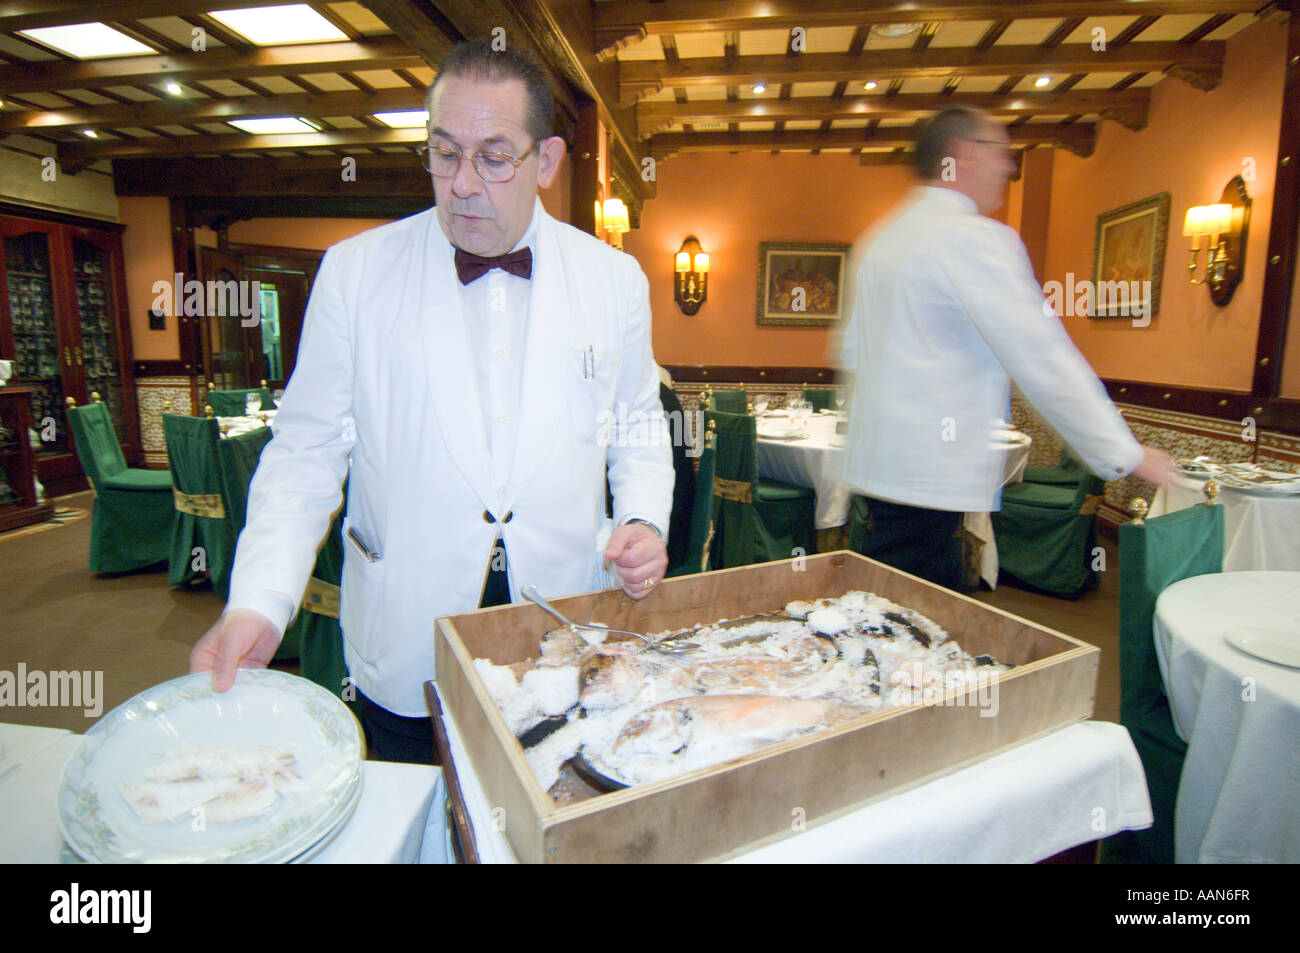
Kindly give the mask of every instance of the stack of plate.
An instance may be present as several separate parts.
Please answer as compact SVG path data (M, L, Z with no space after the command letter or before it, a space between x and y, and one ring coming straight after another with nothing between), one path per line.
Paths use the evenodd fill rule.
M242 670L228 693L213 693L208 672L190 675L150 688L107 714L88 731L62 773L58 799L58 821L66 844L83 859L94 863L154 862L235 863L303 862L321 851L345 827L361 797L363 743L360 725L346 705L325 689L302 678L271 670ZM202 810L162 823L143 823L121 793L121 783L143 781L171 750L189 745L244 749L265 746L292 753L303 782L294 793L279 793L273 806L257 817L226 823L204 823Z

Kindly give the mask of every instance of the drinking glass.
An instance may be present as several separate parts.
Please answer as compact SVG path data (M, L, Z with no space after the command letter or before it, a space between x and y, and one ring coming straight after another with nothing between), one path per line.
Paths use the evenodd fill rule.
M256 417L261 408L261 397L259 393L254 391L246 394L245 401L245 415L249 417Z
M276 389L272 391L272 396L273 402L278 410L284 394L284 389Z
M766 412L769 405L769 397L766 395L758 395L754 401L754 405L756 414L761 415Z

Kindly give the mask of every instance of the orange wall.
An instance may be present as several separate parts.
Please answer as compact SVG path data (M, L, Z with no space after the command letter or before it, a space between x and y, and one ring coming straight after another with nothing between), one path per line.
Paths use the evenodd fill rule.
M173 261L170 237L170 217L168 201L166 197L119 197L119 219L126 227L123 234L123 252L133 353L135 360L175 360L179 358L178 329L174 318L168 316L165 331L151 331L148 327L148 312L153 306L155 295L152 290L153 283L160 280L172 281Z
M259 218L232 223L227 230L227 239L229 243L267 245L314 250L324 250L337 243L370 229L387 223L389 219L289 218Z
M1160 307L1148 328L1134 328L1126 318L1107 321L1065 316L1066 327L1099 376L1214 389L1249 390L1261 306L1278 140L1286 40L1286 24L1260 22L1228 41L1223 81L1216 89L1205 93L1176 78L1166 78L1153 87L1148 128L1134 133L1110 121L1102 122L1096 153L1086 160L1059 150L1055 157L1045 279L1065 282L1068 271L1079 281L1091 278L1094 231L1098 214L1163 191L1172 194ZM1253 201L1244 277L1228 307L1214 306L1205 287L1189 285L1186 267L1191 240L1181 237L1183 217L1189 206L1216 202L1227 181L1249 160L1253 160L1256 180L1246 184Z
M827 328L757 326L756 319L759 244L764 241L853 243L870 224L891 208L908 190L914 179L904 166L861 166L856 157L845 154L705 154L674 157L658 163L657 196L644 204L640 228L624 235L624 248L639 261L649 280L655 358L662 364L830 366ZM694 234L710 257L708 298L694 317L683 315L673 299L674 257L685 236Z

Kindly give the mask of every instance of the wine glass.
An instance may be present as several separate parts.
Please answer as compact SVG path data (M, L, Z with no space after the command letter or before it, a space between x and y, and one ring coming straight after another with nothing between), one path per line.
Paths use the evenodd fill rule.
M256 417L261 408L261 394L255 391L249 391L245 397L245 416L250 417Z
M842 414L846 399L846 395L842 388L838 388L833 391L832 399L837 412Z
M284 394L284 389L276 389L272 391L272 397L274 405L278 409Z
M770 403L768 395L759 394L754 401L754 407L757 415L761 415L765 413Z

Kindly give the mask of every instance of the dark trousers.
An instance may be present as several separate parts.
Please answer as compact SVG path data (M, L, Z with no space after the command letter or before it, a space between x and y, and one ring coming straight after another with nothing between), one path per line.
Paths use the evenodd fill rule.
M361 720L367 741L376 758L382 761L437 764L430 717L404 717L389 711L358 692L361 709ZM491 556L480 608L508 604L510 600L504 543L498 540Z
M955 591L963 589L963 556L961 532L964 513L936 510L890 502L864 496L855 496L852 501L849 546L856 552Z

